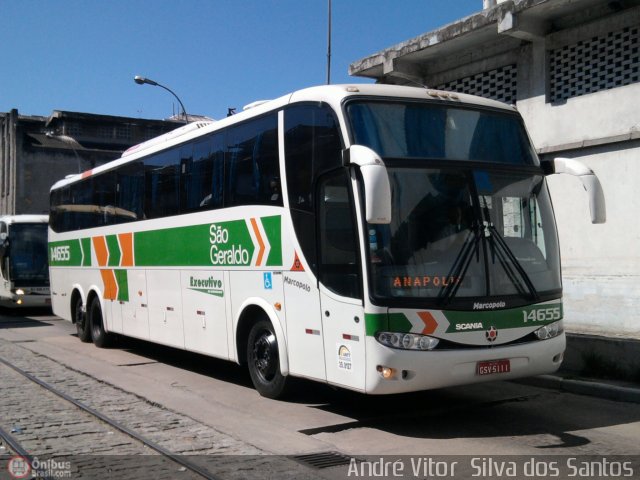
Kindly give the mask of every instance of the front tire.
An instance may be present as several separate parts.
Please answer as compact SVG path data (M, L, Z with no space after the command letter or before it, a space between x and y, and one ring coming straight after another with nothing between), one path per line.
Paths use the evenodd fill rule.
M279 352L276 335L273 327L270 321L263 319L255 323L251 329L248 337L247 352L247 361L250 375L255 388L261 396L268 398L275 399L284 396L287 379L280 371Z
M88 343L92 341L91 329L90 331L87 315L83 310L83 305L81 297L78 295L75 301L74 308L74 322L76 326L77 334L78 338L84 343Z
M103 323L103 318L99 297L94 297L90 305L89 313L91 337L95 345L100 348L105 348L110 346L113 342L113 335L105 331Z

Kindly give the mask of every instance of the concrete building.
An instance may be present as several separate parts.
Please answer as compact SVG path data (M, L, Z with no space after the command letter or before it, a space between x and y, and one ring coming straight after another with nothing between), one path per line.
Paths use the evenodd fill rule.
M354 62L349 68L352 75L372 78L381 83L420 85L480 95L515 104L524 118L540 157L570 157L579 159L594 170L602 182L607 202L607 224L591 225L587 197L579 181L569 176L557 175L548 178L558 223L562 255L566 313L565 324L569 331L640 338L640 236L640 196L635 191L640 179L640 0L485 0L483 11Z
M119 157L123 151L131 146L184 125L182 121L168 121L110 116L76 112L54 111L49 117L20 115L15 109L7 113L0 113L0 214L47 214L49 210L49 189L56 181L70 174L81 172L105 163Z

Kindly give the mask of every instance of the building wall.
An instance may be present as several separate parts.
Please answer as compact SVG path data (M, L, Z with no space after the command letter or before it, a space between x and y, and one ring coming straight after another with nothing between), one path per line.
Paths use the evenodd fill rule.
M524 47L518 65L522 75L518 87L517 109L522 113L535 146L545 158L562 157L576 158L594 170L602 183L607 205L607 222L603 225L590 224L588 200L580 181L573 177L562 175L549 176L549 184L556 214L562 254L567 326L572 330L593 333L612 333L640 336L640 323L635 321L635 312L640 311L640 225L636 220L640 207L640 197L634 193L636 183L640 177L640 114L640 82L616 87L614 82L627 73L630 77L623 81L636 81L639 66L637 32L633 45L626 45L629 27L637 29L640 24L640 8L559 32ZM578 59L569 60L563 81L572 85L555 85L555 90L580 92L581 87L592 92L555 100L550 81L552 62L562 62L557 51L568 52L569 57L577 51ZM612 71L617 62L626 58L631 62L619 72ZM594 78L602 77L601 85L593 85ZM614 46L616 35L622 37L627 37ZM620 48L626 53L614 52L615 48ZM585 65L585 61L593 62L592 66Z
M20 158L20 167L15 172L15 188L14 193L15 201L14 214L33 214L40 213L49 214L49 192L53 184L68 175L78 173L115 158L110 156L93 161L85 155L75 155L73 151L36 150L24 146L18 150L18 158Z
M170 131L183 124L181 122L108 116L75 112L54 111L50 117L20 115L15 109L7 113L0 113L0 214L47 214L49 210L49 190L54 183L68 175L80 173L118 158L122 152L131 146Z
M567 327L573 331L593 333L613 333L618 335L639 336L640 330L637 314L640 310L640 227L637 220L640 209L640 195L635 194L635 186L640 178L640 141L606 146L561 153L566 157L576 158L588 165L596 172L603 186L607 204L607 224L591 225L588 216L588 202L581 183L571 176L561 175L549 176L549 183L557 220L563 266L563 281Z
M16 109L10 112L0 116L0 157L2 161L0 163L0 214L13 211L14 207L14 198L13 193L14 189L12 172L15 171L16 151L17 144L16 139L16 128L18 116Z

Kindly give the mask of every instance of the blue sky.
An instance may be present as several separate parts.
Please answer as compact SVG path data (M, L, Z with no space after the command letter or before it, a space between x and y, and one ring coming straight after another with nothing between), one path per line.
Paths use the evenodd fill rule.
M0 113L16 107L21 114L48 116L54 109L147 118L166 118L179 108L172 96L161 88L133 83L134 75L142 75L166 85L179 95L188 112L218 118L225 116L228 107L240 107L255 100L274 98L300 88L326 83L327 0L0 0L0 44L2 48L0 84ZM366 81L349 77L347 71L351 62L481 10L483 0L333 0L332 83Z

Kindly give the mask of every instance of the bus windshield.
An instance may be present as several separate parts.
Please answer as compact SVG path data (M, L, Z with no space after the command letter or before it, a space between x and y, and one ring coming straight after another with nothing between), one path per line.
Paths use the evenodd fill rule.
M459 301L487 297L518 297L524 303L559 294L561 286L557 238L548 191L542 175L498 173L480 169L411 168L393 167L389 171L393 195L391 225L368 225L370 259L374 298L383 299L430 300L438 307L461 305Z
M8 249L10 278L16 287L25 286L49 286L49 275L47 257L47 223L13 223L9 231L9 245Z
M462 108L425 102L407 101L352 101L345 107L349 118L354 143L370 147L384 158L425 158L437 160L452 160L524 165L539 165L538 161L522 125L520 117L515 113L481 109Z
M368 146L380 154L386 163L392 190L392 221L390 225L368 225L369 258L373 298L389 303L438 308L470 308L471 304L488 297L510 298L509 306L559 297L561 290L558 244L551 204L545 181L537 167L539 163L517 114L486 109L462 108L448 104L411 101L367 101L347 103L353 143Z

